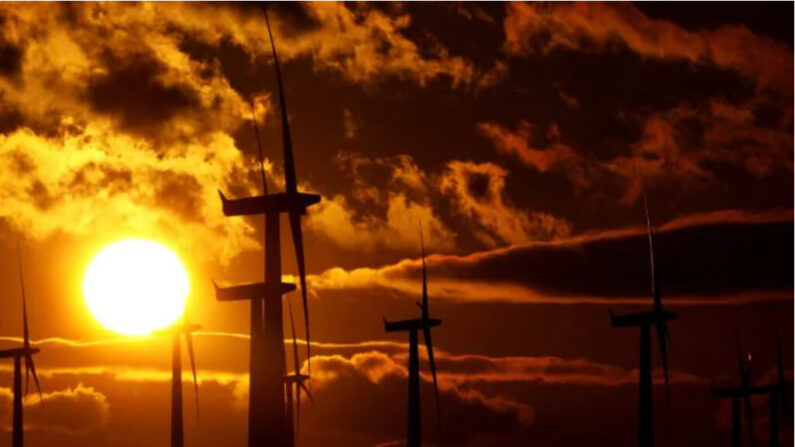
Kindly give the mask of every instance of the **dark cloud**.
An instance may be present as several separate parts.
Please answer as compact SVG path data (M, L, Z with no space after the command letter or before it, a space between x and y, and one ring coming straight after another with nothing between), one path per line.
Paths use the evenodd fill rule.
M203 219L200 208L203 204L203 200L200 196L202 190L196 178L190 175L165 172L158 176L153 182L156 190L156 201L158 205L164 208L172 210L184 220L199 222Z
M536 242L462 256L436 255L428 258L428 269L437 284L436 295L456 300L495 301L587 301L618 302L626 300L646 300L650 289L648 242L644 228L630 230L596 233L548 242ZM766 216L727 211L723 213L685 218L670 223L655 232L655 248L663 295L683 302L736 301L780 299L791 295L793 266L787 255L792 238L792 213L784 211ZM331 270L312 278L319 289L355 288L378 286L399 290L412 294L419 290L420 261L404 262L379 269L360 269L349 272Z
M197 107L199 103L197 96L189 87L176 83L169 83L164 78L166 69L155 60L145 55L136 55L125 60L120 60L110 54L107 63L107 73L90 78L87 93L91 106L100 112L116 115L120 120L121 127L128 130L145 134L169 124L169 120L182 111Z
M0 75L13 78L19 75L21 71L22 64L23 50L18 46L0 39ZM3 23L3 20L0 20L0 27Z
M690 31L672 22L650 19L634 6L630 4L578 4L544 5L513 4L505 21L506 50L514 53L546 51L557 47L589 52L609 50L617 45L626 47L643 56L657 59L686 61L696 65L710 65L726 70L738 72L762 86L770 86L792 95L792 63L791 49L765 36L759 36L743 25L723 25L717 29Z
M787 248L792 240L792 220L762 224L721 223L681 228L658 232L655 238L655 248L661 274L662 291L669 296L697 296L738 292L774 290L783 291L792 289L792 263L780 263L785 254L775 255ZM523 248L511 249L497 257L473 258L474 264L466 263L448 270L440 265L444 276L462 279L518 283L552 295L592 296L604 298L642 296L649 291L648 241L642 232L622 237L585 239L582 243L566 244L536 244ZM572 275L577 276L577 281L569 281Z
M309 429L307 442L311 445L319 440L314 432L322 433L335 426L337 430L349 431L350 439L362 438L377 442L382 442L401 437L405 431L406 369L386 356L378 353L356 354L349 359L337 356L316 358L312 370L321 371L314 382L316 399L337 411L323 411L321 407L306 416ZM487 435L491 439L504 439L507 443L524 426L532 423L532 411L530 407L503 397L487 397L473 390L462 390L453 385L442 383L441 388L441 405L443 409L445 432L444 445L479 445L477 438ZM436 443L439 438L437 424L432 420L435 414L432 385L428 377L423 377L421 388L424 438ZM358 396L353 406L348 399L351 395ZM372 412L371 408L381 408L381 412Z

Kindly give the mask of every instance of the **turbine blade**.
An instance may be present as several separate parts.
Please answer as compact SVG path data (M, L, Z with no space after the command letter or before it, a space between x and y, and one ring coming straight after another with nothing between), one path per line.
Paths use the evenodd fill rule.
M284 93L280 66L268 16L267 10L263 5L263 11L265 16L275 67L281 113L283 145L284 153L284 164L285 184L287 192L297 192L296 176L291 136L287 111L286 99Z
M293 344L293 351L294 371L297 378L300 373L300 367L298 350L296 332L295 328L293 311L292 306L292 302L288 297L288 311L291 331Z
M425 319L429 318L429 309L427 289L427 278L425 258L424 241L421 222L420 225L421 250L422 262L422 306L421 304L422 312L422 317Z
M23 317L23 348L30 348L30 340L27 314L26 295L22 263L21 248L18 241L17 246L18 270L21 290ZM29 354L25 354L25 394L27 395L29 388L30 377L32 362L32 358Z
M22 263L21 249L19 243L17 245L18 269L19 277L21 289L23 313L23 345L26 349L30 346L30 342L28 322L26 304L26 295L23 272Z
M294 436L296 440L300 431L301 397L301 390L303 383L299 378L296 378L295 396L296 402L295 401L296 412L296 416L295 432ZM291 414L289 417L293 417Z
M430 328L426 326L424 329L424 337L429 360L429 363L432 375L437 415L438 429L440 438L444 437L443 436L441 414L440 398L439 393L436 368L435 362Z
M29 371L32 374L34 381L40 400L41 405L43 405L43 397L40 384L35 367L33 360L32 355L28 353L25 355L25 359L26 375ZM25 393L27 395L27 385Z
M193 344L192 340L192 336L190 332L185 333L186 342L188 350L192 373L194 385L195 402L196 412L196 417L198 422L199 416L199 391L198 387L197 374Z
M661 355L661 360L663 365L666 391L667 393L669 382L669 375L668 352L668 345L669 335L666 321L660 321L656 326L660 351Z
M669 381L669 370L668 347L670 336L666 322L662 319L656 326L660 352L661 354L661 360L663 365L665 386L665 398L668 415L668 424L669 434L672 430L672 414Z
M307 386L302 382L304 381L300 381L299 383L298 381L299 386L303 389L304 393L306 394L313 406L316 405L315 401L310 391Z
M658 272L655 264L655 260L653 242L653 232L649 214L647 198L644 184L641 179L642 199L643 197L644 212L647 226L647 230L649 250L651 285L651 289L655 310L661 310L661 296L658 281Z
M252 120L253 128L255 133L260 163L261 171L261 178L263 189L263 194L267 196L267 186L265 174L264 163L264 157L261 142L260 135L258 130L256 114L255 109L255 105L253 99L250 100L252 111Z
M302 301L305 324L306 342L306 360L308 367L308 375L311 376L311 347L308 306L306 276L305 263L301 225L300 219L300 215L296 213L290 213L289 217L295 250L301 289Z

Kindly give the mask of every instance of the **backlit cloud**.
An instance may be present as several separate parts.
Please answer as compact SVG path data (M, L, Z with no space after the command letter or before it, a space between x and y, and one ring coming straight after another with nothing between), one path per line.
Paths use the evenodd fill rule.
M427 261L430 279L429 292L431 296L456 301L488 301L571 303L579 302L630 303L649 302L648 243L644 227L593 233L545 242L532 242L464 255L431 255ZM791 210L757 214L729 210L705 215L683 217L662 226L656 233L655 243L667 297L681 304L744 303L757 300L792 300L790 267L772 259L769 255L788 248L781 240L791 240ZM421 265L419 260L404 260L381 268L331 269L310 278L314 290L365 290L375 287L400 293L412 299L421 291ZM725 244L726 240L745 241L741 245ZM571 274L576 274L577 281L571 281ZM618 260L615 252L624 254Z
M109 416L109 405L105 396L101 393L92 388L79 384L75 387L51 392L42 393L41 400L38 395L32 393L24 399L25 423L25 430L36 430L51 431L69 435L77 435L89 433L100 429L107 424ZM11 411L13 395L8 388L0 388L0 407L2 411L1 418L4 430L11 431ZM40 404L43 399L44 405Z
M440 181L440 190L452 198L459 213L476 221L485 231L477 232L476 236L489 245L500 245L497 240L513 244L517 244L535 240L548 240L567 236L571 231L571 224L565 220L543 212L524 211L516 208L507 201L504 191L508 171L492 163L475 163L463 161L450 161Z
M738 72L756 82L760 88L770 87L792 94L793 72L792 49L767 37L756 34L743 25L725 25L709 30L689 30L673 22L649 18L630 3L589 3L544 4L510 3L504 23L506 51L513 54L547 52L559 48L578 51L606 51L614 46L622 44L645 58L687 61L697 65L704 64Z

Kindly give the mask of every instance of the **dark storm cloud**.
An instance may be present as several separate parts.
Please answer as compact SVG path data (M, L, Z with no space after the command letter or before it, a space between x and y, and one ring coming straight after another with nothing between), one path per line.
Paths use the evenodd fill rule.
M23 53L21 48L11 43L0 40L0 75L10 77L14 77L20 74L21 68L21 62ZM0 20L0 26L2 26L2 20Z
M649 291L648 242L643 228L588 234L547 243L537 242L463 256L443 255L430 256L428 260L429 275L434 279L430 285L434 295L458 301L552 301L561 303L584 301L611 302L646 301ZM729 211L701 216L692 216L668 223L655 233L655 247L663 295L681 302L742 302L750 300L791 299L793 265L789 253L792 242L792 212L788 211L759 215ZM361 288L379 286L413 295L419 290L419 261L406 261L378 269L330 270L312 279L317 289Z
M199 99L190 87L176 83L165 84L163 80L167 69L149 55L133 55L123 61L110 54L106 63L108 72L89 79L87 92L89 103L97 112L114 114L119 117L121 128L147 135L151 129L167 124L170 119L180 112L199 106Z
M187 174L178 174L166 172L156 177L153 182L156 186L156 203L161 207L172 210L183 219L189 221L201 222L202 216L200 208L202 205L202 199L200 195L202 189L195 177Z

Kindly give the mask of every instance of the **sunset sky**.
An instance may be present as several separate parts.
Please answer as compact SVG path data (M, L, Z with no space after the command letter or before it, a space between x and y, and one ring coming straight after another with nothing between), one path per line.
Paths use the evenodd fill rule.
M674 445L729 445L730 405L712 401L710 386L738 383L734 336L753 357L754 382L764 385L774 377L776 326L783 335L784 364L790 378L793 365L793 3L642 4L313 3L271 5L271 21L283 71L300 189L323 196L303 219L313 348L312 389L317 405L303 404L299 443L303 446L399 445L405 434L407 341L404 334L385 334L381 317L413 319L421 290L418 223L425 229L431 314L445 321L434 333L446 445L629 446L636 442L638 330L612 328L608 313L650 309L648 257L641 189L643 179L654 224L664 303L680 315L670 326L672 432L668 434L663 386L654 386L658 438ZM217 190L237 198L262 192L251 104L263 139L269 190L284 190L276 83L264 17L255 4L0 4L0 345L19 346L23 324L15 247L21 243L31 330L46 405L26 405L28 446L166 446L169 439L170 340L163 337L126 337L103 327L88 310L81 286L91 258L107 244L126 238L147 238L166 244L184 261L190 280L187 315L204 329L195 336L200 385L198 425L185 374L187 446L245 446L249 324L247 303L217 303L212 284L263 280L263 218L224 218ZM12 362L0 363L0 445L10 444ZM429 446L438 442L429 377L423 377L423 425ZM291 282L297 269L289 235L283 227L283 269ZM767 442L767 402L755 399L758 442ZM300 312L300 293L291 293L293 310Z

